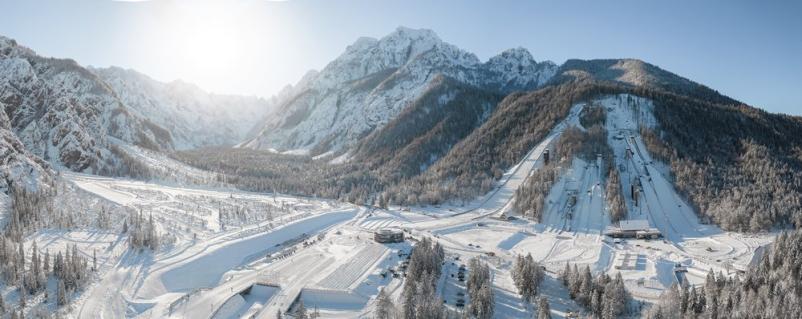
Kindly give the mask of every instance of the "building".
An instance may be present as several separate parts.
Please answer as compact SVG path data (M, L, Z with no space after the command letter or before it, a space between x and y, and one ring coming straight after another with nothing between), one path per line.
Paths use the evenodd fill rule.
M608 226L604 233L606 235L615 238L627 238L650 239L660 238L662 235L658 229L650 227L648 220L623 220L617 223L619 224Z
M374 240L379 243L396 243L403 242L405 238L404 237L404 233L399 229L383 228L385 229L380 229L374 232Z

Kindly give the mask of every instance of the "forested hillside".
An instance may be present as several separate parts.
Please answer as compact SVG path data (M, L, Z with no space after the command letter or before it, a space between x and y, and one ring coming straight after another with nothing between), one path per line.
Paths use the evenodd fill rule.
M500 178L504 171L519 161L530 150L545 137L555 124L564 119L573 104L579 101L603 94L612 94L621 90L614 85L601 84L593 81L580 80L549 86L533 92L512 94L504 99L485 123L452 148L450 152L424 173L389 191L395 202L408 204L423 203L437 203L450 199L469 199L489 191L494 181Z
M655 116L659 122L659 127L655 133L645 129L644 140L650 152L671 165L675 185L693 204L702 216L728 230L751 231L767 230L774 225L802 227L802 118L768 113L745 105L726 105L669 94L656 94L651 97L655 103Z
M392 181L417 175L441 158L451 147L468 135L488 118L496 105L502 98L501 94L483 90L439 75L427 90L392 121L379 130L375 131L362 140L354 152L353 161L367 164L369 169L382 169L383 165L387 180Z

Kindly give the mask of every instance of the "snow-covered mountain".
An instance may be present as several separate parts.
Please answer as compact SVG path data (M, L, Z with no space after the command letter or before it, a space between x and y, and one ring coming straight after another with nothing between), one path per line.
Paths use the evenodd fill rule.
M416 30L401 27L381 39L361 38L347 48L345 52L319 72L310 72L297 84L284 90L276 108L259 131L257 136L241 144L242 148L273 149L280 151L297 150L304 152L321 153L345 148L355 145L356 141L376 129L384 126L407 107L427 89L438 74L472 86L507 93L516 90L528 90L543 84L555 74L557 66L550 62L537 63L525 49L519 48L506 51L483 64L475 55L443 41L431 30Z
M191 84L181 82L161 83L135 71L116 68L99 69L82 67L73 60L42 57L11 39L0 36L0 101L11 132L31 155L45 160L57 166L76 171L109 174L124 166L124 149L117 144L134 145L159 152L215 145L232 145L244 139L264 117L270 105L270 101L254 97L210 94Z
M173 148L169 132L147 120L131 113L110 87L93 73L82 67L72 60L40 57L28 48L19 45L13 40L0 36L0 100L4 105L4 111L10 120L10 127L28 151L58 166L63 166L76 171L99 172L114 166L116 159L111 146L114 140L160 150Z
M262 120L270 105L268 100L252 97L210 94L191 84L180 81L162 83L134 70L113 67L109 68L90 68L116 92L120 99L134 114L147 119L170 132L176 149L188 149L206 146L232 145L242 141L256 124Z

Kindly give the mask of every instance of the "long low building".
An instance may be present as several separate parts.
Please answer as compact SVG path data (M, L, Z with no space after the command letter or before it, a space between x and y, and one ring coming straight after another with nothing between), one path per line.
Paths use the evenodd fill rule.
M388 228L384 228L378 230L374 232L374 240L379 243L399 243L404 241L404 235L403 231L399 229Z
M661 232L657 229L650 226L648 220L622 220L616 225L612 225L607 227L604 233L606 235L615 238L627 238L650 239L656 239L662 237Z

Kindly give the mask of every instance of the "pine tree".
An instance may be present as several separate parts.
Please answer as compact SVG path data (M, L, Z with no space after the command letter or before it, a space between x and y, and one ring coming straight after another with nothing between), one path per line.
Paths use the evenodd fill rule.
M49 248L45 253L43 263L43 272L46 274L50 272L50 263Z
M481 305L481 310L480 314L479 319L489 319L493 317L495 303L494 299L494 295L491 287L489 281L484 284L480 290L479 296L482 300Z
M388 296L383 287L379 293L376 299L376 312L375 319L390 319L393 317L394 307L392 300Z
M408 275L408 278L405 282L403 293L404 305L403 303L404 311L404 317L407 319L416 319L415 310L415 299L417 289L415 281L410 279Z
M59 280L58 283L57 299L57 303L59 306L63 306L67 304L68 303L67 296L66 288L64 282L64 280Z
M19 299L19 304L20 308L25 308L27 305L27 293L26 293L24 288L22 287L21 286L19 293L20 298Z
M708 314L713 313L718 306L718 285L716 280L716 276L711 267L706 275L706 279L704 285L704 290L706 299L705 302Z
M589 305L591 296L593 289L593 281L592 276L590 272L589 266L585 266L581 276L581 280L579 286L579 293L577 299L579 303L585 305Z
M551 313L549 303L547 299L545 297L541 296L539 299L538 304L538 314L537 319L551 319Z
M283 316L281 310L277 310L276 319L283 319Z

